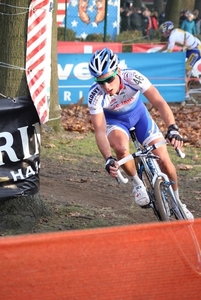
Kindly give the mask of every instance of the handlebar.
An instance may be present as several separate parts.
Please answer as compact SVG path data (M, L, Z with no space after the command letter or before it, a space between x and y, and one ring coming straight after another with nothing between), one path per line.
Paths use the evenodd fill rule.
M151 153L154 150L158 148L164 144L166 144L166 140L163 140L150 146L147 146L138 151L123 158L118 161L117 160L118 166L120 166L133 159L137 157L150 157L158 159L160 158ZM124 177L119 169L118 168L117 175L118 173L118 178L117 180L119 184L121 182L126 183L128 182L128 178L124 178ZM185 157L185 153L180 149L175 149L179 157L183 158Z
M175 150L177 153L179 157L184 158L185 158L185 153L181 151L183 150L176 148Z

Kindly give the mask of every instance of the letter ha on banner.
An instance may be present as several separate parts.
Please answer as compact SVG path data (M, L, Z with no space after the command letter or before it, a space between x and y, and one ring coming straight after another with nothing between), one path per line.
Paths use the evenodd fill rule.
M49 118L50 85L51 75L51 56L52 24L52 20L53 0L32 0L29 9L27 39L26 64L26 76L30 94L35 106L39 116L41 123L47 122Z

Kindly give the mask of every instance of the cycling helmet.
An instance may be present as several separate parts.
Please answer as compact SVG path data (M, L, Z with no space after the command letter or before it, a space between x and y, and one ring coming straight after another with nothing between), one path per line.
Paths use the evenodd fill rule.
M159 29L161 33L162 34L167 37L169 37L171 31L174 27L174 25L171 21L167 21L165 22L160 25Z
M104 49L96 51L92 57L89 63L89 70L91 74L95 77L98 77L107 73L115 70L118 68L119 60L118 56L115 54L114 54L112 50L107 48L104 48Z

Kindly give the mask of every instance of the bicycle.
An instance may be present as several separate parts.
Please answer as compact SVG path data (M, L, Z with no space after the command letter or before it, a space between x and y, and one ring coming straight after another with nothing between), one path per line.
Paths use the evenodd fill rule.
M183 209L182 204L175 196L172 187L173 181L170 180L166 174L162 172L158 163L159 157L152 153L153 150L158 148L167 142L163 140L150 146L142 146L137 139L134 126L130 130L130 135L133 143L137 151L118 161L118 165L120 166L134 158L138 175L145 186L151 202L145 208L152 208L159 222L160 221L165 221L169 222L179 220L188 220L188 219ZM178 227L172 226L164 228L164 233L168 235L177 248L178 247L187 262L197 273L201 274L201 254L200 245L193 227L194 223L192 220L184 223L178 223ZM118 168L118 182L128 183L128 178L124 177ZM185 155L180 149L176 149L177 154L184 159Z
M188 100L185 101L184 105L189 106L200 106L201 104L201 74L200 70L201 64L201 59L200 58L195 64L192 70L188 75L188 82L189 96L190 96Z
M173 190L172 185L174 182L170 180L166 174L162 172L158 163L159 157L152 153L153 150L158 148L163 145L167 141L163 140L150 146L141 146L136 136L134 126L130 130L130 135L133 143L137 151L118 161L118 165L120 166L129 161L134 159L138 175L142 181L145 186L150 199L150 203L144 208L152 208L156 216L159 221L186 220L188 219L183 209L182 204L175 196ZM118 168L118 178L119 182L127 183L129 179L124 177ZM184 158L185 154L179 149L175 149L180 157Z

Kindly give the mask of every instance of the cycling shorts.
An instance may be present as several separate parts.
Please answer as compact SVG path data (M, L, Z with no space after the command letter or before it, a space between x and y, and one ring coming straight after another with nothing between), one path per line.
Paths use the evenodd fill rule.
M106 111L104 109L104 112L107 124L107 135L113 130L120 130L124 132L125 132L129 139L129 130L131 127L135 127L136 134L137 138L142 145L146 145L158 138L164 138L162 133L152 118L146 107L140 99L138 99L137 104L133 110L120 114L115 114L114 112Z
M193 49L189 50L186 51L186 56L187 60L186 63L186 70L189 71L193 69L193 67L197 61L201 58L201 48L199 45L198 48Z

